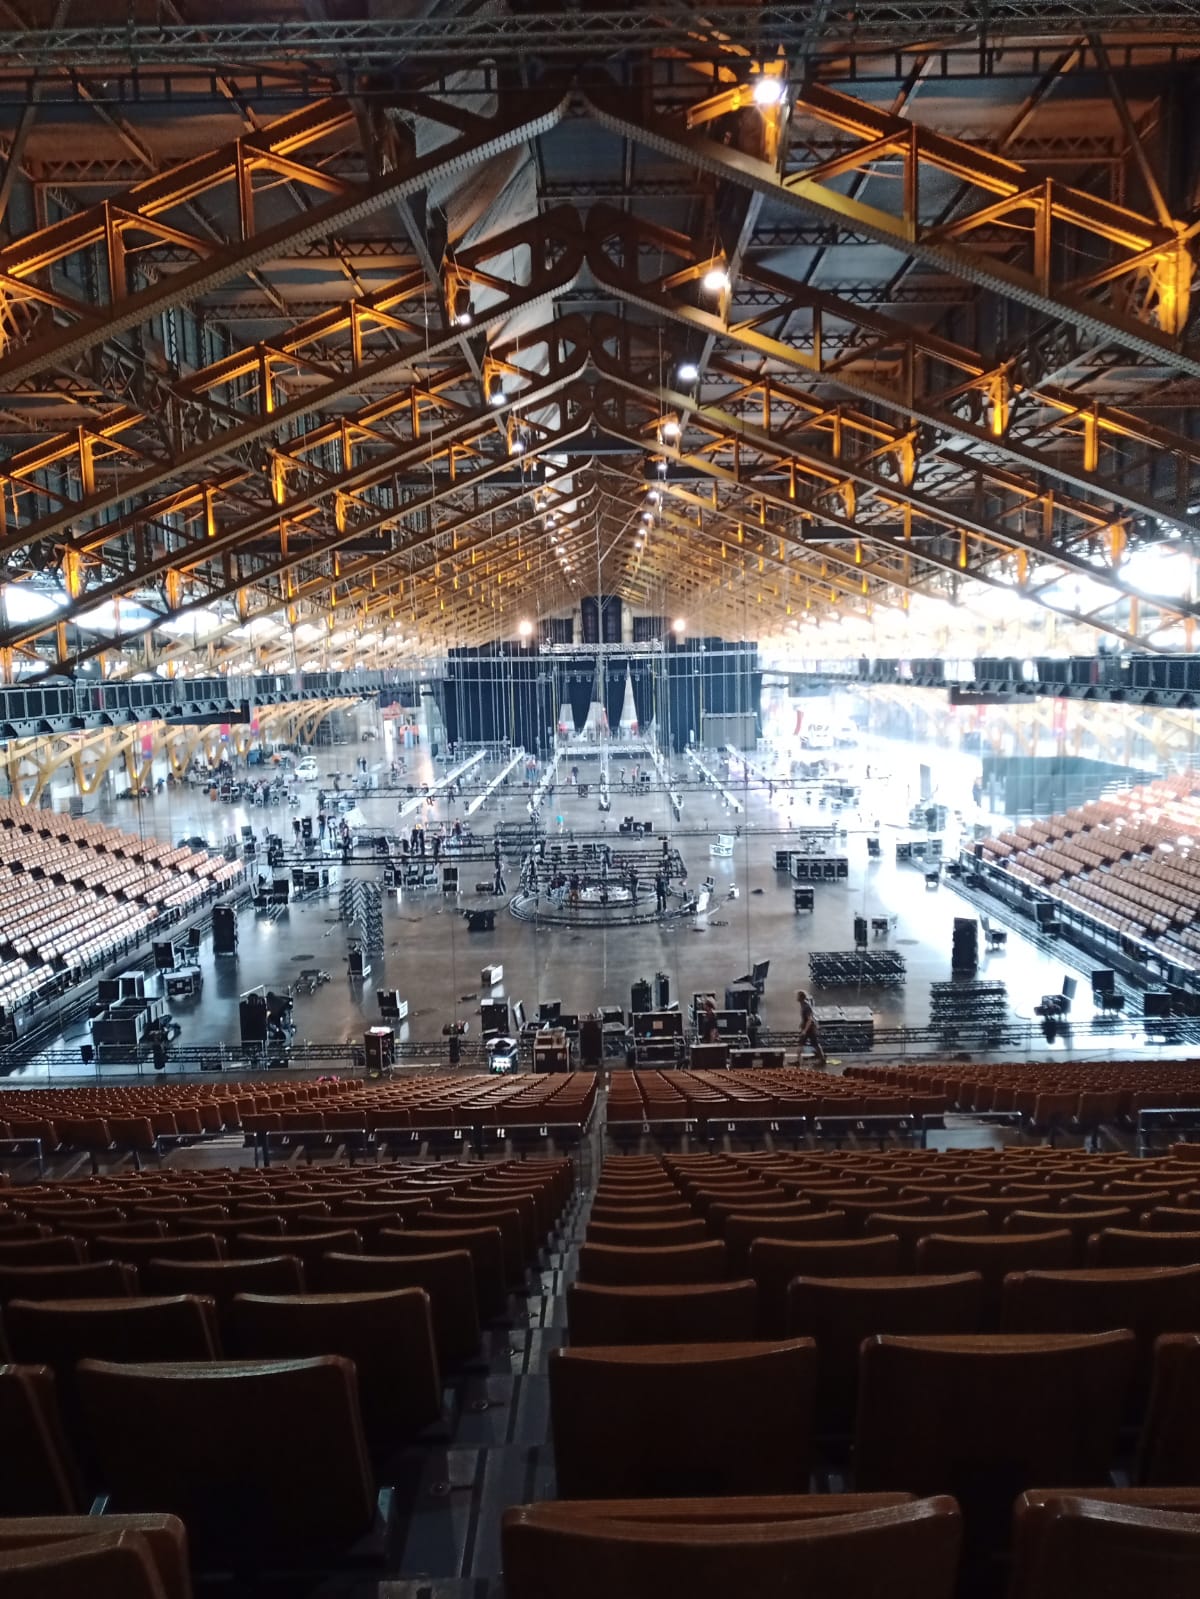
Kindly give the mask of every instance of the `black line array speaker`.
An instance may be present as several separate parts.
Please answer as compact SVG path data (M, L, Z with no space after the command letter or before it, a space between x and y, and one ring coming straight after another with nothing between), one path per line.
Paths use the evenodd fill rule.
M219 904L213 907L212 919L214 955L221 956L234 955L237 950L238 941L237 918L235 908L231 905Z
M955 918L953 926L951 963L953 972L972 973L978 969L978 937L979 927L976 918Z
M651 985L646 979L640 979L631 986L631 1010L633 1014L642 1014L653 1010Z
M250 993L239 1002L239 1012L240 1034L242 1044L265 1044L267 1038L268 1012L265 999L261 994Z
M670 984L669 975L660 971L655 974L654 985L654 1010L666 1010L670 1003Z
M395 1060L395 1035L392 1027L374 1026L364 1031L364 1045L366 1072L368 1078L378 1078L390 1069Z

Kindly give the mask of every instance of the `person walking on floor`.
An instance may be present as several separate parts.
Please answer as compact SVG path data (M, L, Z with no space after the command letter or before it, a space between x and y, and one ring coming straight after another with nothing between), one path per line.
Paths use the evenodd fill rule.
M798 1065L802 1059L806 1042L812 1044L817 1066L822 1069L827 1067L828 1063L821 1039L820 1030L816 1018L811 998L807 992L801 990L798 996L800 1007L800 1026L798 1056Z

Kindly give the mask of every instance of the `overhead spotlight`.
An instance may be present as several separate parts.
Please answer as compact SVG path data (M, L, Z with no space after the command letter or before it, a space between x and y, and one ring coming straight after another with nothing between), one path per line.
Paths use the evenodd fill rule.
M533 623L527 619L522 619L518 625L518 633L523 638L529 638L533 632Z
M672 625L673 632L678 636L682 635L686 630L686 620L680 617L675 619Z
M487 395L488 403L494 406L502 406L505 402L505 397L502 380L498 374L489 379Z
M651 503L658 504L661 500L661 493L656 489L654 489L649 492L648 497Z
M453 319L456 326L463 327L471 326L474 310L470 289L464 286L458 288L454 294L453 309Z
M693 383L699 378L699 368L694 362L685 361L677 368L677 378L684 383Z
M702 286L707 292L715 294L724 294L730 287L730 277L724 266L715 262L704 274L702 280Z
M668 418L663 423L661 429L662 436L667 439L674 439L679 437L681 430L679 422L673 418Z
M779 76L763 73L755 78L753 86L753 99L755 104L761 108L766 109L779 105L786 93L786 86Z
M648 524L653 521L653 513L648 510L646 510L641 513L641 519L644 523Z

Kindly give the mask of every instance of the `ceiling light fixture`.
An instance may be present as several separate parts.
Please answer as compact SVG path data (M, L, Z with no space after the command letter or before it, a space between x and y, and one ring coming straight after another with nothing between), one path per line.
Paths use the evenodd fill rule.
M781 78L772 74L760 73L754 80L752 92L754 103L764 109L775 107L785 98L786 86Z
M707 292L715 294L722 294L728 291L730 287L730 277L724 266L719 263L715 263L703 274L702 285Z
M681 363L677 370L678 379L684 383L694 383L699 377L699 368L694 362L686 361Z
M673 418L668 418L663 422L661 430L662 436L667 439L675 439L679 437L681 430L679 422ZM665 470L665 462L663 466Z

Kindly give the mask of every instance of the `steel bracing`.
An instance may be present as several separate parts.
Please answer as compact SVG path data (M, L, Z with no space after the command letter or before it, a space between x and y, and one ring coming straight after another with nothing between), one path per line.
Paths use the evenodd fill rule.
M511 636L520 617L560 614L598 586L655 615L682 612L715 632L757 634L805 617L876 618L928 599L1022 608L1073 641L1103 634L1151 652L1191 647L1200 603L1194 584L1151 575L1132 558L1157 543L1192 551L1200 505L1198 296L1193 293L1200 189L1174 152L1192 139L1200 6L869 2L855 6L480 12L358 22L295 16L199 26L175 2L114 29L48 3L0 10L0 369L0 670L8 681L32 674L347 665ZM152 110L176 94L175 122Z

